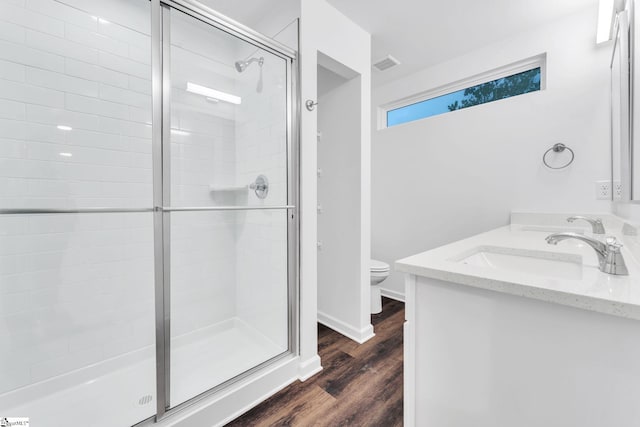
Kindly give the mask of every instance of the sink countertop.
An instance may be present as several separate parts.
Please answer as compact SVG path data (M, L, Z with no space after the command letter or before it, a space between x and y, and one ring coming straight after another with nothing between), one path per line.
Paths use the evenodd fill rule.
M397 271L528 298L535 299L617 316L640 320L640 267L627 247L621 249L629 271L629 276L614 276L599 271L596 253L590 246L576 240L565 240L554 246L546 243L545 237L555 231L555 226L546 231L545 226L535 225L512 224L396 261L395 267ZM564 279L524 273L511 270L486 268L466 264L460 261L466 255L472 253L475 248L497 247L507 254L512 250L515 256L527 251L547 253L549 259L565 260L569 257L581 256L582 260L582 279ZM581 229L586 236L591 236L590 228L577 226L575 222L564 227L565 231ZM622 230L609 228L606 235L613 235L623 242Z

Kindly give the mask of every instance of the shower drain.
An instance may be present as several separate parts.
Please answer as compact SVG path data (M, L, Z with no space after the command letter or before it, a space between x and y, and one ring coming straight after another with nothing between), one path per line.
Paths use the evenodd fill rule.
M151 402L153 399L152 395L146 395L142 397L138 400L139 405L145 405Z

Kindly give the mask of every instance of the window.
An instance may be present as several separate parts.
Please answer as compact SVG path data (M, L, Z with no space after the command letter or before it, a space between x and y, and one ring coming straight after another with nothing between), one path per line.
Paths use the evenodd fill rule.
M500 70L492 72L478 78L470 79L419 96L409 100L401 101L382 110L386 112L386 126L381 127L389 127L445 113L532 92L541 90L543 86L544 55L525 62L506 67ZM439 93L444 93L437 96L432 96Z

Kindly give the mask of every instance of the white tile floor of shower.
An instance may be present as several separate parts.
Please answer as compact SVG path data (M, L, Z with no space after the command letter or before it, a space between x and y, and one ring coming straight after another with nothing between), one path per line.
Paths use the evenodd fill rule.
M95 365L0 395L0 416L15 417L29 417L32 427L100 427L129 426L154 415L156 403L155 376L155 348L149 347ZM249 369L286 351L262 334L239 319L235 318L173 339L171 354L171 405L176 405L234 377Z

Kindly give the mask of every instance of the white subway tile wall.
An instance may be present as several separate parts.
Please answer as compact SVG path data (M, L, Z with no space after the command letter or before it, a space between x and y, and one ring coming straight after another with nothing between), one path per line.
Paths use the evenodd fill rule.
M0 7L0 55L2 70L0 77L0 136L3 142L0 152L0 177L12 179L25 190L0 194L0 206L7 208L62 208L106 206L115 207L151 207L151 124L149 7L146 1L114 2L107 19L91 14L98 1L87 1L69 5L52 0L29 0L15 3L1 2Z

